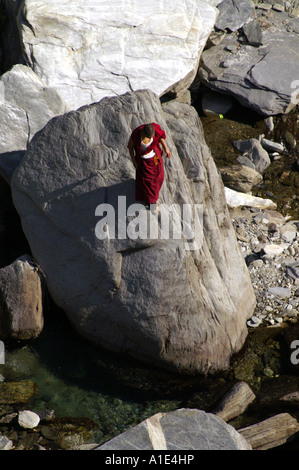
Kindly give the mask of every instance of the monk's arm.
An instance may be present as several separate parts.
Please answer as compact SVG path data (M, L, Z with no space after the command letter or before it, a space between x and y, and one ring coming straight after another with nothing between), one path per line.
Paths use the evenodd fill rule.
M127 147L129 151L129 153L131 157L134 167L137 168L137 164L135 156L134 145L132 138L130 138L129 142Z
M170 158L171 156L171 152L170 152L164 139L162 138L160 138L160 142L166 154L167 158Z

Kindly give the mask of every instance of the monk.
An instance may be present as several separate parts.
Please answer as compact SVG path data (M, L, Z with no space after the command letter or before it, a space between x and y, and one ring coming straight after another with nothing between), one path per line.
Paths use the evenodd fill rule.
M168 148L165 141L166 135L159 125L154 122L150 124L144 124L135 129L131 135L128 144L128 148L133 164L136 169L135 194L135 199L148 205L155 204L159 204L159 193L164 180L164 167L162 159L163 150L165 151L167 158L171 158L171 153Z

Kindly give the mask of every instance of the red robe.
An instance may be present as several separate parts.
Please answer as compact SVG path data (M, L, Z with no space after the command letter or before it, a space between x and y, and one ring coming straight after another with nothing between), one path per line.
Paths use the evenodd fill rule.
M133 140L135 152L135 156L138 167L136 170L135 191L135 197L136 201L141 201L147 204L155 204L159 198L159 192L164 180L164 167L162 159L162 151L159 142L161 138L166 139L166 134L157 123L152 123L155 129L155 133L153 137L153 143L147 148L145 153L149 153L151 150L155 150L156 157L145 159L141 158L144 153L141 146L141 131L144 125L140 126L133 131L130 138Z

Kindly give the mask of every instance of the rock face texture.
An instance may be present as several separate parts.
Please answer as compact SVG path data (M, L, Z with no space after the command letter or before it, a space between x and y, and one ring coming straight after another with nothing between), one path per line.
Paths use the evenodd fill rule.
M227 368L232 353L241 349L247 333L246 320L252 315L255 305L255 298L246 266L238 246L226 204L223 185L203 136L202 126L197 114L189 105L171 102L162 107L156 94L145 90L104 99L100 102L54 118L33 138L19 167L14 172L11 185L14 203L20 215L24 231L35 258L45 274L49 290L55 302L64 310L80 334L107 349L122 352L154 364L191 373L208 372ZM147 231L145 236L141 228L150 226L154 216L142 206L134 207L134 184L135 172L128 153L127 144L131 131L142 122L158 122L166 132L168 145L173 156L165 165L165 180L160 194L161 210L157 226L157 237ZM171 225L169 236L165 236L162 221L168 217L179 222ZM179 237L174 236L172 228L184 227ZM190 211L190 219L184 216L184 207Z
M11 121L19 131L19 136L16 131L14 135L7 136L1 132L0 148L1 153L5 151L12 151L26 148L27 143L37 131L41 129L50 119L56 115L65 113L69 110L68 106L59 95L55 89L47 87L38 76L34 73L32 69L24 65L18 64L13 67L10 71L2 75L0 81L3 91L3 96L5 107L1 107L1 112L0 116L4 123L3 129L8 128L7 124L7 120ZM20 141L20 136L24 137Z
M29 340L38 336L42 330L44 322L43 313L43 300L41 279L39 274L32 264L29 256L23 256L11 264L0 270L0 338L7 339Z
M214 6L220 2L213 0L187 0L183 2L170 0L160 0L156 2L123 0L99 1L90 0L83 2L73 0L71 9L67 0L46 0L42 2L38 0L26 0L22 9L18 16L19 27L29 63L33 69L47 85L55 88L72 109L97 101L106 96L122 94L128 91L148 88L160 95L168 91L179 93L190 86L196 73L200 54L214 25L218 12Z
M202 66L200 70L200 76L203 82L210 88L221 93L232 95L243 105L252 109L263 115L272 115L289 112L298 102L299 50L299 18L290 16L286 13L272 10L270 6L267 16L263 16L263 10L256 9L255 32L258 28L256 40L249 35L249 23L242 29L238 29L238 34L225 34L220 44L214 46L204 51L202 55ZM229 28L232 21L224 15L226 4L239 5L238 1L226 0L218 7L224 11L219 16L216 24L224 29ZM235 25L240 28L240 24Z
M196 409L180 409L167 413L159 413L146 420L141 423L104 444L94 449L95 450L189 450L252 450L251 445L231 426L215 415ZM185 463L188 463L188 455L186 458ZM190 456L190 464L192 456Z

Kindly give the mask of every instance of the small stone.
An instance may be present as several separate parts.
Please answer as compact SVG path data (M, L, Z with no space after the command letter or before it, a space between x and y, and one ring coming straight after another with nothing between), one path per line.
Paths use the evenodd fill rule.
M272 6L273 10L280 12L284 12L285 11L284 6L276 3Z
M258 268L262 267L264 263L263 264L263 260L257 259L259 260L256 260L252 262L252 266L254 266L254 267Z
M269 232L273 233L277 231L277 226L274 222L270 222L268 225L268 232Z
M256 317L258 316L254 316L252 317L247 321L247 325L251 327L255 327L259 326L261 322L260 318Z
M267 366L264 370L264 375L268 377L273 377L274 375L274 373L272 369L268 367Z
M266 254L271 257L277 256L281 254L289 246L286 244L280 244L282 245L274 244L266 244L263 249L264 249L265 254Z
M0 450L10 450L13 446L13 442L11 440L4 436L0 435Z
M18 418L18 422L20 426L26 429L32 429L38 426L39 422L40 422L40 418L37 414L33 412L28 410L25 410L20 412Z
M269 287L267 291L268 293L273 295L276 297L284 298L288 298L291 296L291 292L289 288L279 287L273 286L275 287Z
M270 140L263 138L262 137L261 143L263 147L264 148L268 151L273 152L282 152L284 151L284 147L282 144L270 141Z

